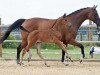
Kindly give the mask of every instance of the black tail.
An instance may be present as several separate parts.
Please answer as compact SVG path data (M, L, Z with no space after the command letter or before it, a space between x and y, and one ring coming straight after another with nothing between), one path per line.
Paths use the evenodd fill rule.
M9 35L12 31L13 30L17 28L22 28L21 24L22 26L22 23L26 20L24 19L19 19L16 21L10 26L9 27L8 29L3 36L3 37L0 38L0 44L5 40L6 40Z

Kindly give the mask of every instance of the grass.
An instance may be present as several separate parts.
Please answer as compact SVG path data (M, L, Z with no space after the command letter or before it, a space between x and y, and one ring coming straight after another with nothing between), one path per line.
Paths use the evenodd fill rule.
M45 49L41 51L44 58L49 59L61 59L61 49L54 49L56 50L52 49L54 50L50 49ZM3 56L2 57L6 59L16 59L16 49L3 49L3 55L2 53ZM81 54L81 52L79 48L76 47L72 50L68 50L69 55L73 58L71 59L79 59ZM31 49L32 54L32 58L35 59L40 59L36 53L36 50L35 49ZM89 54L89 49L91 48L87 47L85 48L85 52L86 56L85 59L91 59L91 58ZM100 54L94 54L94 59L100 59ZM25 57L26 60L28 57L28 52Z

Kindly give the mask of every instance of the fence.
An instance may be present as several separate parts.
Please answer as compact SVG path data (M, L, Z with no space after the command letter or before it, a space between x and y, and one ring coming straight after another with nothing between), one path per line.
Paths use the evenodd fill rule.
M93 25L91 21L89 21L89 25L85 26L81 26L80 29L78 30L78 34L76 39L80 42L83 42L84 43L85 42L85 43L87 42L90 43L90 46L92 46L92 43L94 43L94 42L100 42L98 41L98 35L97 35L96 25L93 24ZM0 21L0 24L1 26L0 26L0 36L2 34L2 31L4 33L8 27L8 26L1 25L1 21ZM14 36L16 36L16 37L20 37L20 32L18 30L13 31L11 34L14 34ZM17 39L17 40L7 40L5 42L21 42L22 41ZM0 44L0 57L2 57L2 44ZM20 39L20 38L19 39Z

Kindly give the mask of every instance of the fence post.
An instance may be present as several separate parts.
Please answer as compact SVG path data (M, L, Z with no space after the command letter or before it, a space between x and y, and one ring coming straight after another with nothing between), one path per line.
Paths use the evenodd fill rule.
M90 27L89 30L89 41L92 41L92 32ZM89 21L89 25L92 25L92 21L90 19ZM90 47L92 47L92 42L90 42Z
M0 44L0 57L2 57L2 44ZM0 37L2 33L1 30L1 26L0 28ZM0 19L0 26L1 24L1 17Z
M80 37L80 41L82 41L82 33L80 31L79 35Z

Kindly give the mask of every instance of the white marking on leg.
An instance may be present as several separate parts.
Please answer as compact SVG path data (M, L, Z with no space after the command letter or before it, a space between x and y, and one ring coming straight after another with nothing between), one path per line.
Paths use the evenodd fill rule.
M28 62L31 60L32 54L30 50L28 51L29 57L28 58Z

